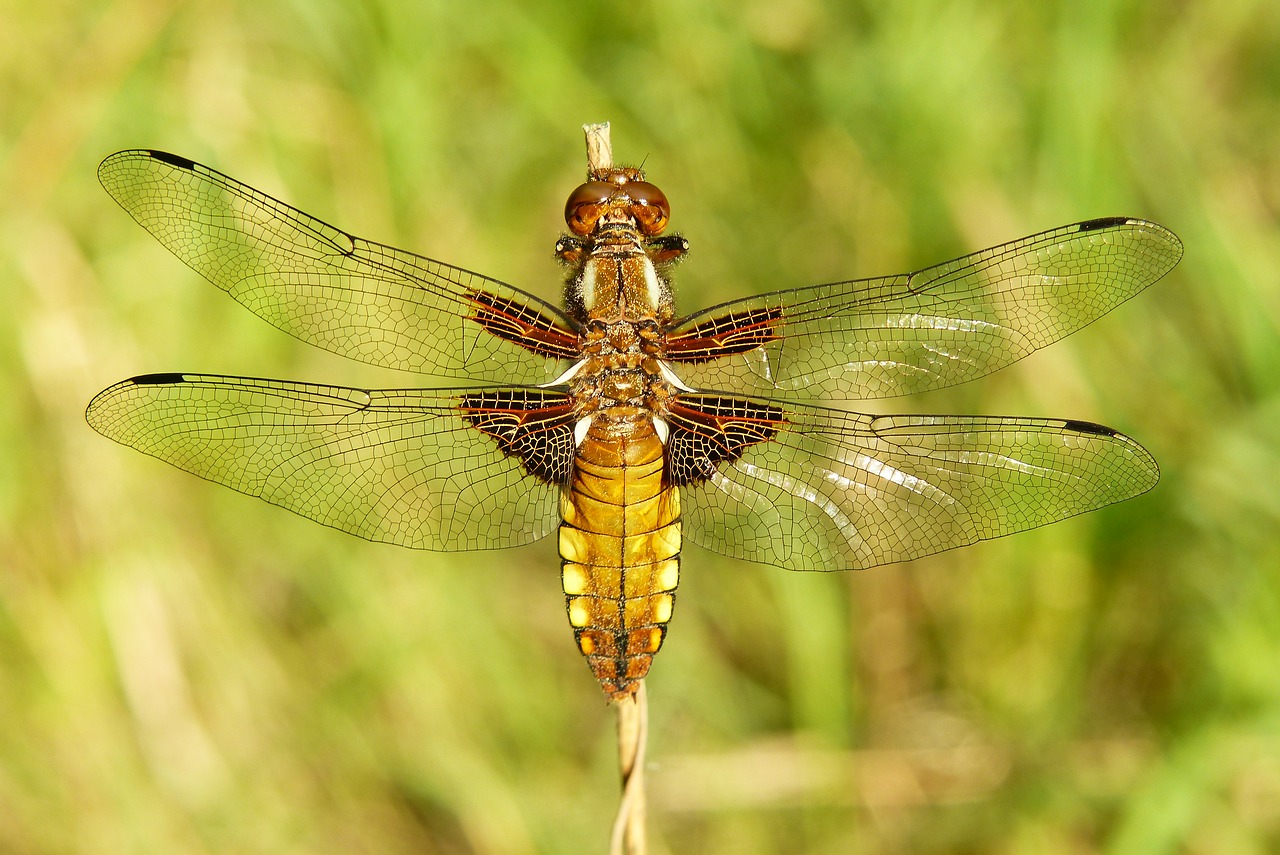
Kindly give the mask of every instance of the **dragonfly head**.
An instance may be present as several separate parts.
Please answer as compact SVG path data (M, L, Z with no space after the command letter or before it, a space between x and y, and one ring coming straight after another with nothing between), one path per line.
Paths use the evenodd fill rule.
M627 222L632 224L643 236L650 237L660 234L666 227L670 218L670 207L666 196L657 186L645 181L641 169L630 167L612 167L592 172L589 181L576 188L566 201L565 218L570 232L579 236L591 235L599 224Z

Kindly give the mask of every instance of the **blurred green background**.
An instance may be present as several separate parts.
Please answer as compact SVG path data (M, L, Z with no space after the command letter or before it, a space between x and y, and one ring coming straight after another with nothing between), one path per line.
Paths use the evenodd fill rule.
M571 641L552 541L512 552L440 555L367 544L190 476L96 436L81 418L90 396L119 378L155 370L205 371L377 386L433 384L320 354L265 325L178 263L110 201L94 179L98 160L120 147L162 147L203 161L352 231L475 269L555 299L562 277L551 257L565 196L584 174L582 122L611 120L618 159L644 162L694 249L677 280L686 310L747 293L917 267L1063 223L1116 213L1159 220L1183 237L1187 257L1171 276L1085 331L988 379L924 398L868 403L871 409L1063 416L1104 422L1137 437L1160 459L1165 477L1152 494L1063 524L906 565L853 574L793 574L688 550L673 629L651 675L650 828L655 853L1260 853L1280 850L1280 4L1267 0L1189 4L916 2L396 3L117 0L0 4L0 560L0 851L7 853L602 853L617 799L613 718Z

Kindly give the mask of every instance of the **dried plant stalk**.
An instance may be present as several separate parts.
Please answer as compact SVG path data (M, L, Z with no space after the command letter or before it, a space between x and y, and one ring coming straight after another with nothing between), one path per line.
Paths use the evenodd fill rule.
M619 761L622 785L622 795L611 838L610 855L645 855L647 848L645 826L646 810L643 775L648 725L646 684L641 680L635 693L612 703L618 716Z
M587 124L582 127L586 138L587 157L589 169L593 174L599 170L611 168L613 164L610 134L610 126L608 122L597 124Z

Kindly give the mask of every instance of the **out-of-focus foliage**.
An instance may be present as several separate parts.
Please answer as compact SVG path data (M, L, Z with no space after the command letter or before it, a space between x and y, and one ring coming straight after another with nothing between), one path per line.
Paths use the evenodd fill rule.
M507 553L435 555L367 544L193 478L96 436L81 413L98 389L142 371L195 370L367 385L432 385L429 378L392 375L316 352L263 324L181 266L112 204L93 178L97 161L119 147L160 147L201 160L348 229L556 296L561 275L550 258L565 195L583 175L582 122L612 120L617 157L645 163L694 249L678 276L685 308L786 286L904 270L1069 221L1116 213L1158 220L1184 238L1187 257L1170 277L1084 332L989 379L922 399L868 403L869 408L1075 417L1108 423L1138 438L1162 461L1164 481L1144 498L1046 529L906 565L847 575L790 574L689 550L672 632L652 674L651 821L654 851L678 853L1277 852L1280 841L1280 6L1270 0L1185 4L720 2L264 3L135 1L5 4L0 15L0 559L0 852L534 853L603 851L616 799L613 720L571 640L552 542Z

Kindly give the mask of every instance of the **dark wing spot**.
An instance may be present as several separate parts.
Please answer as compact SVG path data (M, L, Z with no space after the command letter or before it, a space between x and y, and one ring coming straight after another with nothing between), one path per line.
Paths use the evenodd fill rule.
M1078 226L1079 231L1086 232L1127 224L1131 219L1127 217L1105 217L1082 222Z
M136 376L129 379L130 382L136 385L167 385L185 382L185 376L180 373L171 373L158 373Z
M1102 436L1111 437L1119 435L1118 431L1103 425L1086 421L1078 420L1065 420L1064 425L1065 429L1081 433Z
M149 150L149 154L155 159L181 169L192 170L196 165L194 161L171 153L155 150Z

